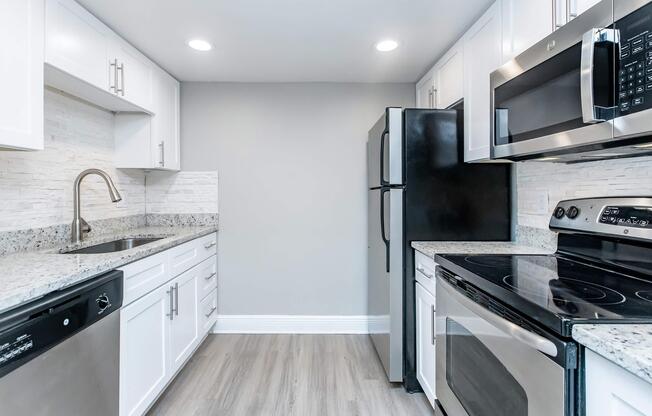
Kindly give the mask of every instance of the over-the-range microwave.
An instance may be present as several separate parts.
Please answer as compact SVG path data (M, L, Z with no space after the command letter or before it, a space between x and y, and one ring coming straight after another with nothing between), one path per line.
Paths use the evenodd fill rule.
M652 152L652 0L603 0L567 24L502 66L491 74L491 159L525 160L534 159L564 162L574 162L633 156Z

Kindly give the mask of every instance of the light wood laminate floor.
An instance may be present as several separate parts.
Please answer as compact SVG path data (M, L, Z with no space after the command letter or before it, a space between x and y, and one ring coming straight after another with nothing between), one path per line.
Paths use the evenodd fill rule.
M344 416L365 415L374 416L397 415L430 416L434 414L423 394L407 394L401 386L388 384L380 362L367 335L210 335L194 356L149 412L149 416L176 415L281 416Z

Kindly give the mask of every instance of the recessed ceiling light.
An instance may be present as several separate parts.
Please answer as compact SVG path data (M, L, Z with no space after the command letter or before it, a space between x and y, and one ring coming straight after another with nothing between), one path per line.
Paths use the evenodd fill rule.
M395 40L387 39L389 40L384 40L377 43L375 46L376 49L381 52L387 52L395 50L398 46L398 42L394 41Z
M212 49L212 45L208 42L204 40L200 39L193 39L188 42L188 46L192 48L193 49L200 51L208 51Z

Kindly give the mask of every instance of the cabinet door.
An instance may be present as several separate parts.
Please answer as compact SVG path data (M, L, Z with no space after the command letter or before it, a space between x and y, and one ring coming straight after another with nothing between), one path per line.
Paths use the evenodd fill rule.
M417 378L427 397L430 403L434 405L435 395L435 330L434 326L435 310L435 306L434 297L418 283L416 283L416 331L417 353Z
M61 70L103 90L110 90L108 49L110 30L73 0L47 0L46 11L46 53L45 62Z
M0 99L0 146L5 148L38 150L43 149L44 142L43 125L43 65L44 45L43 41L44 31L44 0L3 0L0 5L0 77L3 81L3 93Z
M502 5L503 43L504 62L516 56L542 39L553 31L553 1L549 0L530 0L526 1L518 0L503 0Z
M652 385L610 361L587 349L585 358L586 374L586 416L652 416Z
M150 293L121 310L120 323L120 416L141 415L165 386L171 375L168 366L168 340L170 301L170 290L168 284Z
M568 0L568 6L570 10L570 13L568 17L570 21L571 20L583 13L593 6L602 0Z
M179 170L180 166L179 119L179 82L168 74L161 70L156 70L154 78L154 89L153 93L155 114L152 118L152 155L151 159L155 162L153 167L171 170Z
M186 272L172 281L169 286L174 287L174 316L170 323L169 347L170 359L169 363L172 373L176 372L190 356L199 342L198 331L198 283L201 276L201 268L197 266Z
M434 73L429 73L417 84L416 89L416 108L435 108L435 77Z
M464 94L465 100L464 119L465 162L490 159L490 74L501 65L502 46L500 0L491 6L487 11L472 27L465 36L464 43Z
M460 46L456 46L447 53L442 60L441 65L437 68L436 95L436 108L446 108L463 98L463 79L464 73L463 54L463 50Z
M152 111L153 66L147 58L134 48L122 40L114 36L111 40L111 48L109 53L111 62L117 60L116 74L112 74L115 80L116 90L120 96L133 103L147 110Z

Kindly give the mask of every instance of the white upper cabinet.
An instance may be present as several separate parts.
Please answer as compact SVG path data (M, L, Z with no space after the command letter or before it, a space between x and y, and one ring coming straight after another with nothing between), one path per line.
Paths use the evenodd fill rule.
M47 4L46 37L46 55L45 62L98 88L105 90L109 89L108 51L110 32L107 27L84 9L77 3L71 0L48 0Z
M43 40L44 34L44 0L1 0L0 5L0 77L3 81L3 93L0 99L0 148L30 150L42 150L44 143L43 122L43 70L44 48Z
M416 107L429 109L430 108L435 108L436 104L435 99L435 93L436 89L435 80L435 75L432 71L427 74L417 83L416 88Z
M113 78L113 83L116 87L116 92L127 100L141 107L149 109L152 109L153 69L153 65L146 57L130 45L118 38L114 38L109 51L109 56L113 61L109 63L110 70L110 74Z
M463 54L463 47L461 41L454 45L416 85L416 108L446 108L459 101L463 98L463 75L464 71Z
M485 13L471 28L464 37L464 95L465 101L464 112L464 122L465 162L487 160L490 156L490 74L503 63L502 54L502 41L501 4L500 0L490 7Z
M553 20L553 2L550 0L502 0L503 46L503 60L506 61L516 56L548 35L552 33L554 25Z
M45 83L56 88L112 111L153 113L152 106L152 69L155 65L127 43L90 13L73 0L46 0L45 37L46 41L45 54Z
M464 51L461 43L458 43L446 53L442 59L438 63L436 71L436 92L435 96L436 108L447 108L462 99L464 95Z
M154 115L127 113L120 113L116 115L115 132L115 163L117 168L132 168L166 170L176 171L180 170L179 95L180 89L179 82L164 71L158 68L153 68L153 91L152 91Z

